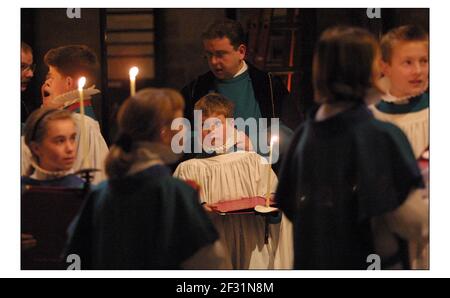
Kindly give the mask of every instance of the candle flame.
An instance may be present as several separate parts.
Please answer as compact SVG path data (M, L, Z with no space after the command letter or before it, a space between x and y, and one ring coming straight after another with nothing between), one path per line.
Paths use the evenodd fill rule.
M139 72L139 68L135 66L131 68L130 67L129 74L130 78L135 78Z
M78 81L78 90L80 90L80 92L83 88L86 82L86 78L85 77L81 77Z
M276 142L278 141L278 136L272 136L272 137L270 142L271 146Z

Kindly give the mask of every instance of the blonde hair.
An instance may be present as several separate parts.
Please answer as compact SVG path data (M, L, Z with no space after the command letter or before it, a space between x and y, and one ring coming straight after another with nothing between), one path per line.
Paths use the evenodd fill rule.
M127 99L120 108L117 115L117 119L119 131L119 138L111 148L105 162L105 166L106 172L109 178L119 178L124 176L128 171L136 159L136 143L145 141L152 142L160 142L160 135L163 128L170 125L174 119L177 111L184 109L184 102L183 98L179 92L172 89L164 88L146 88L136 93L136 95Z
M33 157L38 161L38 158L33 151L31 145L32 143L36 143L41 144L47 134L48 129L48 125L51 121L60 120L71 119L75 125L75 122L72 116L72 112L68 110L62 110L51 108L47 108L43 107L32 112L27 119L24 126L24 136L25 144L28 146ZM32 167L27 170L27 175L31 175L33 171Z

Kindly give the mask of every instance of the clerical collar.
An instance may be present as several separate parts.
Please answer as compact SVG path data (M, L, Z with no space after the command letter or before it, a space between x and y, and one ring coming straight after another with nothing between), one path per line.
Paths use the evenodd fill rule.
M241 69L232 77L235 78L242 74L246 71L247 71L248 67L248 66L245 61L244 59L243 61L243 65Z
M77 89L61 94L57 96L51 100L50 101L51 106L55 106L63 109L71 105L80 101L79 96L79 91ZM83 90L84 100L86 100L91 99L92 95L99 94L101 90L95 89L95 85L92 85L92 86Z

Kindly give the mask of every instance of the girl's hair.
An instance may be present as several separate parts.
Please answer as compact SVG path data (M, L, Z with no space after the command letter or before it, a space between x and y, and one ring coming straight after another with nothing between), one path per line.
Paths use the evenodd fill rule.
M331 103L341 101L349 101L362 102L367 92L372 87L373 63L379 51L378 43L375 38L367 31L363 29L354 27L333 27L323 32L317 45L314 58L313 77L313 81L318 101Z
M136 93L136 95L127 99L120 108L117 115L117 119L119 132L118 139L112 147L106 159L105 166L106 172L109 178L119 178L125 176L137 157L136 152L137 147L135 146L137 142L159 142L161 131L164 127L170 126L175 117L175 113L180 110L184 111L184 100L180 93L172 89L164 88L146 88Z
M48 126L49 122L56 120L62 120L69 119L76 123L72 117L72 112L68 110L62 110L51 108L44 108L46 107L35 110L31 113L27 119L25 123L24 130L24 137L25 143L29 148L34 158L37 159L37 157L31 148L31 143L41 143L44 139L46 135L48 130ZM31 175L33 170L28 168L27 175Z

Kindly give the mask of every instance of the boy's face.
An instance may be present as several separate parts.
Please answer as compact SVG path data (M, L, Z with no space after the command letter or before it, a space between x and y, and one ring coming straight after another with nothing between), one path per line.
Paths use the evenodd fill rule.
M390 62L383 62L383 73L391 80L391 86L390 93L397 97L401 97L412 96L423 92L428 85L429 68L428 59L429 55L428 42L424 41L399 41L393 45L391 60Z
M208 142L210 142L212 146L220 146L224 144L227 136L230 132L229 131L227 135L227 122L226 117L222 114L213 113L212 115L202 115L202 142L205 142L206 137Z
M75 89L76 87L75 83L71 77L67 77L62 74L53 66L49 66L49 71L47 75L47 79L42 87L43 98L43 102L44 106L48 107L52 107L51 105L52 99L62 94ZM57 106L53 108L58 108Z

